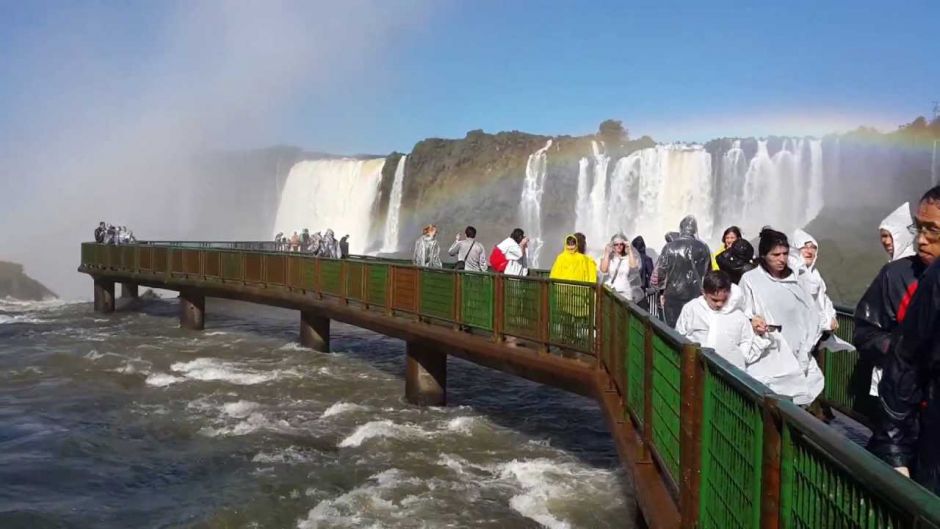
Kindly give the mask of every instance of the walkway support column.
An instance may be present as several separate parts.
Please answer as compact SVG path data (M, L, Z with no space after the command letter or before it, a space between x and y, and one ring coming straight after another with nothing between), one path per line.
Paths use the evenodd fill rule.
M95 312L106 313L111 313L115 311L114 282L109 280L94 278L94 308Z
M406 346L406 398L408 402L421 406L442 406L446 404L446 366L447 354L425 342L415 341L407 341Z
M311 311L301 311L300 334L300 342L303 347L307 347L320 352L330 352L330 319Z
M132 299L137 299L139 296L138 290L138 286L136 283L126 282L121 282L121 298Z
M205 298L202 293L194 290L182 290L179 297L180 301L180 326L185 329L196 330L203 330L205 323Z

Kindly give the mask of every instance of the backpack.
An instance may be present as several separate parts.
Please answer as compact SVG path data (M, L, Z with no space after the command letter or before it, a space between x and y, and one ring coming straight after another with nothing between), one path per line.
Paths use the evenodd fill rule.
M491 268L500 273L504 272L508 264L508 260L502 251L498 246L494 246L489 257L489 263Z

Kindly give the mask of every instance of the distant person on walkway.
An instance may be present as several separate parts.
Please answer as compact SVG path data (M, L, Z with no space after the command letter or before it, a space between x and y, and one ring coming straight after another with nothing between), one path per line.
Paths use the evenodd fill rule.
M902 220L905 212L901 207L882 222L882 226L888 225L892 228L891 255L897 257L882 267L857 305L854 316L855 328L852 341L862 358L856 370L864 375L871 371L869 395L878 396L878 387L882 374L883 359L896 347L900 337L900 326L905 317L921 276L940 254L940 240L928 228L940 224L940 187L934 187L926 192L920 200L913 223L908 209L906 221ZM907 223L908 235L916 246L916 255L905 255L905 237L903 233L895 234L893 230L895 225Z
M676 330L680 335L711 349L735 366L742 370L746 370L748 366L757 362L766 348L770 346L770 339L755 334L749 319L745 314L741 305L732 301L732 290L738 288L726 273L721 271L708 271L703 280L702 295L687 303L683 308L677 321Z
M641 261L641 270L640 275L642 288L646 290L650 288L650 283L654 265L652 258L648 256L645 241L642 236L638 236L633 239L631 244L638 253Z
M816 266L819 246L815 238L803 230L796 229L791 240L793 248L791 253L789 266L796 272L799 283L815 301L821 317L820 324L824 332L835 331L839 327L834 306L827 292L827 286Z
M896 346L885 355L883 375L878 387L881 412L876 414L871 438L868 445L869 450L903 474L910 477L935 494L940 495L940 265L935 260L921 278L901 326L900 338ZM927 208L935 211L927 213L922 203L917 215L918 245L936 243L940 238L940 203L930 202Z
M279 232L274 236L273 243L274 241L274 246L276 251L283 251L284 249L282 242L283 232Z
M308 228L304 228L301 233L300 246L300 251L305 251L309 248L310 242L310 234Z
M638 253L627 241L626 237L619 233L612 237L611 241L605 248L604 255L600 263L600 272L606 275L605 284L629 300L635 303L639 303L645 300L645 292L643 288L641 275L642 263Z
M300 237L298 233L294 231L290 239L290 252L298 252L300 249Z
M511 232L510 236L495 246L491 252L489 260L490 266L497 272L515 276L523 276L528 275L528 269L526 266L526 255L528 243L528 239L521 228L516 228Z
M449 255L458 259L454 269L480 272L486 271L488 266L485 248L482 244L475 240L477 232L473 226L467 226L463 234L458 233L454 242L448 251Z
M319 255L320 250L322 241L322 236L320 232L316 232L311 235L309 245L307 251L313 255Z
M413 264L420 267L439 268L444 268L440 256L440 249L436 237L438 230L435 224L431 224L424 227L421 235L415 242L413 258Z
M94 239L96 243L104 243L107 230L105 222L101 221L98 226L94 231Z
M880 240L891 262L907 257L915 255L916 251L914 245L915 237L908 229L911 222L910 203L905 202L882 221L879 227Z
M716 260L720 270L728 274L733 283L739 284L743 274L752 270L758 266L755 262L753 245L745 239L739 239L732 244L731 248L719 254Z
M338 242L335 238L334 231L331 229L327 229L324 233L320 245L318 255L322 257L331 258L339 258L339 253Z
M347 234L340 239L339 244L339 258L346 259L349 255L349 242L348 244L349 235Z
M106 232L105 239L105 244L117 244L117 230L113 225L109 225Z
M578 239L574 234L566 236L564 249L556 258L550 271L550 278L567 281L574 281L596 283L597 279L596 265L591 258L578 251Z
M717 257L727 250L730 249L735 241L743 239L740 229L736 226L730 226L723 232L722 241L722 245L720 249L712 255L712 270L720 270L719 266L717 262Z
M666 322L670 327L674 327L683 306L700 294L703 276L709 271L711 263L711 253L707 245L697 238L697 222L694 216L689 215L681 221L679 235L666 245L657 263L658 279L664 288L663 297L663 307Z
M798 282L797 274L788 266L789 242L785 234L766 228L760 233L759 252L759 267L744 274L740 283L744 296L744 309L756 334L769 337L771 343L761 358L748 368L748 373L777 393L792 398L795 404L809 406L824 389L824 377L813 356L813 351L821 336L820 314L815 301Z

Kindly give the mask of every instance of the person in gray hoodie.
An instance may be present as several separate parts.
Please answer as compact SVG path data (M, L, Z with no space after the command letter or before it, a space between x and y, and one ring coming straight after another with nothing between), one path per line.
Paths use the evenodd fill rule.
M455 269L479 272L483 272L487 270L488 266L487 257L484 246L475 239L477 231L473 226L469 226L464 230L465 239L458 233L455 241L449 249L447 254L458 259Z

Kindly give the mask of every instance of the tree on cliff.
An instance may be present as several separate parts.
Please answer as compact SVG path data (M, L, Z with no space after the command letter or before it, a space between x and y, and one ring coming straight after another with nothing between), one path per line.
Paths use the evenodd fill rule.
M598 136L606 144L610 146L621 145L629 140L629 134L627 129L623 126L622 121L618 120L609 119L604 121L599 125Z

